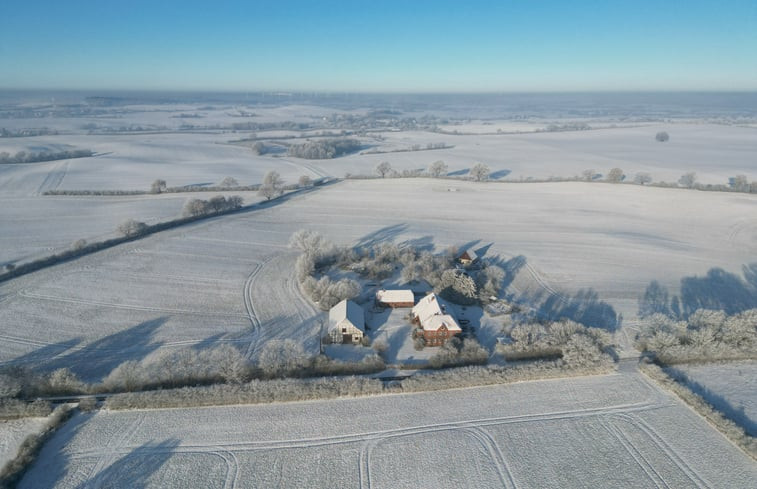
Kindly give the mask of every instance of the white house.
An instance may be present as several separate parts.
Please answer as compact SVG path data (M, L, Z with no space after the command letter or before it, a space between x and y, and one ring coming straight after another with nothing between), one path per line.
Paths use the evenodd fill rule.
M355 303L349 300L343 300L330 309L329 314L329 320L328 335L333 343L358 344L362 339L364 334L365 324L364 311L362 307Z

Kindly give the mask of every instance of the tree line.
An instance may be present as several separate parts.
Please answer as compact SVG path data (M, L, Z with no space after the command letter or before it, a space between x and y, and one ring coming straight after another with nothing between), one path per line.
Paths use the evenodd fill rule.
M56 152L34 152L20 151L12 155L7 152L0 152L0 164L9 164L32 163L77 158L90 157L94 154L91 150L85 149L79 149L75 150L68 150Z

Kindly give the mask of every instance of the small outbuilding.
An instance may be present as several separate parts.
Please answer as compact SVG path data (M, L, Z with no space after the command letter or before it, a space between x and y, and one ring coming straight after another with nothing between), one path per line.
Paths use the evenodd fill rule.
M332 343L359 344L364 336L365 324L364 310L361 306L350 300L343 300L330 309L329 314L329 320L328 335Z
M389 290L381 289L376 294L376 303L380 306L394 308L409 308L414 306L415 304L414 294L412 290L407 289L403 290Z
M475 263L479 258L475 251L471 249L467 249L462 252L457 258L458 262L465 266L471 265Z

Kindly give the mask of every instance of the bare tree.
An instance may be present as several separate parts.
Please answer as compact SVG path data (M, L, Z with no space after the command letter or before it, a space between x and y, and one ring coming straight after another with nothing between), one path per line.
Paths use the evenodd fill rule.
M650 174L645 172L638 172L635 177L634 182L641 185L652 182L652 178Z
M481 163L476 163L470 170L470 176L476 181L484 181L488 180L490 171L488 166Z
M152 183L151 187L150 192L154 194L157 194L162 192L166 190L167 186L166 181L161 179L157 179Z
M696 182L697 177L695 172L689 172L684 174L679 178L678 183L683 186L687 188L693 188Z
M376 174L377 174L383 178L385 178L387 174L389 174L392 170L391 166L389 162L384 161L384 162L379 163L375 168L375 170Z
M583 180L588 181L593 181L595 174L596 176L596 171L593 169L587 169L582 172L582 174Z
M622 169L618 168L613 168L608 172L606 179L609 182L614 183L618 183L623 180L625 176Z
M140 222L133 219L128 219L119 225L117 229L120 233L126 237L133 237L138 236L142 234L147 230L147 226L144 222Z
M438 178L442 176L446 176L448 172L448 167L445 162L441 160L434 162L430 165L428 170L429 174L433 177Z

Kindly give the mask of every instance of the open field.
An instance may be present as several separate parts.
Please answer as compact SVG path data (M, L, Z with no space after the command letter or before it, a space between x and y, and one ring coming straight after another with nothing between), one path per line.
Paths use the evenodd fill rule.
M749 218L757 208L757 196L751 195L579 183L523 184L448 182L425 179L346 181L262 209L208 220L161 233L0 285L0 363L15 362L53 367L72 366L82 376L100 379L124 359L139 359L160 348L233 342L252 357L262 342L272 338L294 338L313 353L318 348L319 312L300 294L294 278L294 253L286 247L290 235L300 228L314 229L339 244L366 245L383 241L406 242L439 252L450 246L472 246L503 262L509 270L507 294L540 307L545 315L574 314L592 325L615 327L619 312L633 328L637 299L651 280L658 280L675 294L681 277L704 274L714 266L739 275L741 266L755 260L757 221Z
M217 195L241 195L246 205L261 201L256 192L189 192L126 196L50 196L20 197L0 196L0 263L21 263L70 249L75 241L83 239L90 243L120 236L117 229L120 224L130 218L150 224L181 218L184 205L191 199L208 199Z
M185 487L201 481L204 487L501 487L513 488L650 487L749 488L757 476L757 466L696 414L634 372L619 374L413 394L267 405L146 411L104 412L76 416L54 435L19 487L119 486L127 482L142 487Z
M706 399L714 407L741 426L752 436L757 436L757 361L744 361L743 362L715 363L696 365L677 365L671 368L686 375L688 387Z

